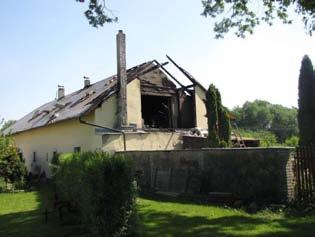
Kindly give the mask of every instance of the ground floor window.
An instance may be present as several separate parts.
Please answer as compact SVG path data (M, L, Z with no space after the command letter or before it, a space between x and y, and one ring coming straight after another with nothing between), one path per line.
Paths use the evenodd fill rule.
M74 153L79 153L81 151L81 147L74 147Z
M37 156L36 152L33 152L33 162L36 162L37 160Z

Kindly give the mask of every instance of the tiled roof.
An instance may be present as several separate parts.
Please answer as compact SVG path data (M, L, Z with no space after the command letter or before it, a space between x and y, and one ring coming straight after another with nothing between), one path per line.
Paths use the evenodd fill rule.
M85 115L94 110L104 101L117 92L117 76L115 75L103 80L102 80L90 85L89 87L84 88L65 96L58 100L54 100L45 104L34 110L19 120L4 132L12 134L44 126L62 121L79 117ZM131 68L127 72L128 82L148 72L149 69L153 66L152 61L150 61Z

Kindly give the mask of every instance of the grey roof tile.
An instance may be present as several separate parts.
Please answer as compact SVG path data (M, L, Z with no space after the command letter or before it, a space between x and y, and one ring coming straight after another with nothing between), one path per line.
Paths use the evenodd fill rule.
M117 76L115 75L95 83L86 88L83 88L68 95L58 100L54 100L45 104L34 110L19 120L5 131L4 130L5 135L9 133L13 134L59 122L62 121L79 117L89 113L97 108L98 105L117 92ZM149 68L153 66L152 61L150 61L131 68L127 72L128 82L148 71Z

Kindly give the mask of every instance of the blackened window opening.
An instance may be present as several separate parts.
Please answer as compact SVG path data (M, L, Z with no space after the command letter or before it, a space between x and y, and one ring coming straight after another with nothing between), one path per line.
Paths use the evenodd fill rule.
M172 122L171 97L160 96L142 95L141 98L142 114L142 118L144 121L144 126L147 128L172 128Z

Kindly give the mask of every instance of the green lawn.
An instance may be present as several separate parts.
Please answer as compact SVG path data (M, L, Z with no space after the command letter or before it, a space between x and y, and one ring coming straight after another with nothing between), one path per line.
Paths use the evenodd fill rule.
M0 193L0 237L20 237L24 236L29 237L47 237L70 236L78 236L82 231L80 227L63 225L59 220L57 211L49 215L47 224L45 223L44 212L46 206L51 209L52 197L51 193L45 190L41 192L37 192L5 193Z
M187 204L188 203L179 203L172 201L154 200L139 198L138 203L139 208L140 230L142 236L188 236L192 236L196 237L201 236L272 236L315 236L315 216L297 217L289 216L283 213L260 212L254 215L250 215L242 211L233 209L211 206ZM28 193L0 194L0 237L16 237L25 236L29 237L58 236L80 236L83 230L78 226L60 223L57 213L50 214L46 225L43 214L45 206L51 207L51 194L44 192L26 192Z
M140 209L141 229L143 236L164 236L168 237L179 236L195 237L202 236L267 236L315 236L315 216L297 217L289 216L283 213L275 213L267 211L252 215L240 210L211 206L187 204L165 201L157 201L153 200L139 199L138 201Z

